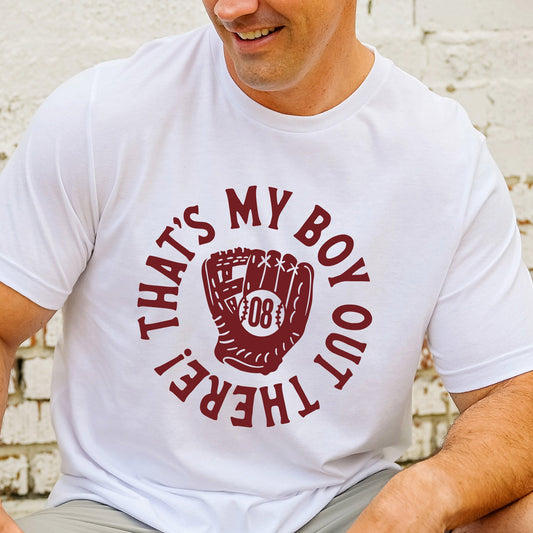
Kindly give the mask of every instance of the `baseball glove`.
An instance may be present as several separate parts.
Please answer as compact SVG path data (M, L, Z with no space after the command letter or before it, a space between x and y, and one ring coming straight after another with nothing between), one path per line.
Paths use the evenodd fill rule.
M212 316L219 333L215 354L220 361L246 372L269 374L278 368L284 356L303 335L312 303L313 269L308 263L297 263L296 258L289 254L282 255L276 251L265 252L257 249L236 248L228 251L215 253L203 263L202 274L205 293Z

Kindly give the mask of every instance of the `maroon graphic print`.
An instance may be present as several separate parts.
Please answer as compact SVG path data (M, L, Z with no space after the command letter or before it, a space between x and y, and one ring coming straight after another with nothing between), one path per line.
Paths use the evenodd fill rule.
M236 248L228 251L215 253L203 263L202 272L204 288L208 304L219 333L215 354L220 361L246 372L269 374L277 369L286 353L296 344L303 334L306 326L312 302L313 270L308 263L299 263L294 256L276 251L265 252L257 249Z

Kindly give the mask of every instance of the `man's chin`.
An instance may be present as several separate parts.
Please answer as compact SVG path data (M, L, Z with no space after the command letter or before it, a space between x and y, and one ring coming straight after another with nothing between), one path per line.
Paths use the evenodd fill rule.
M270 69L266 68L252 69L254 68L241 68L237 65L234 71L230 73L235 82L246 92L249 90L268 93L286 90L291 86L291 82L286 80L286 76L279 69L275 68Z

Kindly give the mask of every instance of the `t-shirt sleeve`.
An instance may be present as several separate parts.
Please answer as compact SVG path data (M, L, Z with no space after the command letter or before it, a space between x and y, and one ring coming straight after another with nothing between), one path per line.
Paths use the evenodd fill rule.
M464 230L443 286L428 329L429 344L435 360L435 365L448 391L457 393L478 389L533 369L533 287L531 277L521 257L521 242L514 211L505 181L492 158L483 139L476 171L469 193L463 226Z
M90 108L94 71L90 70L77 76L56 90L38 110L19 146L0 177L0 280L43 307L57 309L63 305L77 279L83 271L92 252L98 219L98 203L92 168Z

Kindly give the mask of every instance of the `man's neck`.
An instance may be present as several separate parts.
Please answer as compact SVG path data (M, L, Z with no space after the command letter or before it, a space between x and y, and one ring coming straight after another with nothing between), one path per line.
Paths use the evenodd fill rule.
M284 114L300 116L311 116L324 112L336 106L353 94L365 79L371 70L375 60L374 53L357 40L342 69L338 68L339 62L331 62L338 67L333 67L325 74L316 79L312 76L293 87L274 91L264 91L253 89L242 82L236 73L230 58L226 55L226 64L231 77L244 93L257 102L265 107Z

